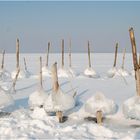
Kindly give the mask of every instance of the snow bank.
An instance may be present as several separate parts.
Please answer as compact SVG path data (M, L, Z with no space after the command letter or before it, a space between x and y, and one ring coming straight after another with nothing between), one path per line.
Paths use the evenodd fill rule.
M37 107L39 107L44 104L44 102L48 96L46 92L42 90L38 90L38 91L33 92L29 97L28 103L31 109Z
M7 70L3 69L0 69L0 81L6 81L11 79L11 75L10 74Z
M140 97L139 96L136 96L132 97L125 101L123 105L123 112L125 116L125 117L133 119L137 119L140 120Z
M96 115L97 110L98 111L102 111L103 113L103 115L112 114L116 113L117 109L117 106L114 102L114 101L107 98L101 93L99 93L94 96L90 97L90 99L86 102L84 108L85 106L85 111L91 114Z
M99 76L93 69L94 68L90 68L90 67L86 69L85 69L84 73L86 76L90 76L96 78L100 77Z
M57 93L52 92L52 94L51 92L45 102L44 109L48 112L64 111L68 110L74 107L75 105L75 101L73 97L73 96L66 94L65 94L59 89L57 92Z
M128 76L129 74L129 72L124 69L121 68L120 70L119 68L116 74L118 76Z
M12 96L10 94L10 90L9 92L7 91L6 91L0 87L0 108L2 108L11 104L13 104L14 101L13 100Z
M58 71L58 77L67 77L68 79L69 75L69 73L66 69L62 68L64 69L60 68Z
M107 73L107 76L110 78L114 77L116 75L117 71L116 67L111 68Z
M77 74L75 72L72 68L69 68L68 71L70 77L76 77Z
M44 66L43 68L42 66L42 75L45 76L49 76L50 78L51 74L51 71L47 68L49 67Z
M20 79L24 78L28 78L32 75L27 69L26 71L24 70L20 70L18 77ZM14 70L11 74L12 79L14 79L17 73L16 69L15 72Z

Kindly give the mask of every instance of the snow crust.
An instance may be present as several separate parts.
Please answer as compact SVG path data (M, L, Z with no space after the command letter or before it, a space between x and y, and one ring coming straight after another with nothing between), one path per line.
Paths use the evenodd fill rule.
M44 66L43 68L42 66L42 75L45 76L49 76L50 77L51 76L51 72L48 67Z
M8 71L4 69L0 69L0 81L6 81L11 80L11 76L9 72Z
M125 116L125 117L133 119L137 119L140 120L140 97L139 96L136 96L132 97L126 100L123 105L123 112Z
M52 92L52 94L51 92L45 102L44 107L44 109L48 112L64 111L68 110L74 107L75 105L75 101L73 97L74 96L72 96L68 94L63 93L61 89L60 88L57 92L57 93Z
M117 109L117 105L115 104L113 100L107 98L101 93L97 93L94 97L93 95L90 99L89 98L85 104L85 111L91 114L96 115L97 110L98 111L102 111L104 115L112 114L116 113Z
M6 91L0 87L0 108L4 108L4 107L9 105L12 104L13 104L13 99L11 95L10 94L10 90L9 92L7 91Z
M27 70L23 70L21 69L18 76L18 79L27 78L29 78L32 74ZM15 72L14 70L11 74L12 79L14 79L17 73L16 69Z
M69 73L66 69L62 68L61 67L58 71L58 77L67 77L68 78L69 77Z
M95 69L88 67L90 68L86 68L84 72L85 75L88 76L95 77L96 78L100 76L93 70Z
M41 90L38 90L34 92L31 94L30 94L29 98L28 103L31 109L34 109L36 107L41 107L39 106L44 105L44 102L48 96L48 95L43 89L39 89Z

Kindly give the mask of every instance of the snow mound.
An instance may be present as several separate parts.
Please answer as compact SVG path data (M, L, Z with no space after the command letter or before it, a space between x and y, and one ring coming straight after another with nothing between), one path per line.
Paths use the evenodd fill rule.
M124 69L121 68L120 70L119 68L116 74L118 76L128 76L129 74L129 72Z
M117 112L117 106L114 102L114 101L107 98L101 93L100 93L96 94L97 95L91 97L86 103L84 107L85 107L85 111L91 114L97 115L96 114L97 111L102 111L103 113L103 115L113 114Z
M116 67L111 68L107 73L107 76L110 78L114 77L116 75L117 71Z
M123 105L123 112L126 118L136 119L140 120L140 97L139 96L136 96L132 97L125 101Z
M18 77L20 79L25 78L29 78L32 74L27 70L20 70ZM14 79L17 73L17 71L13 71L11 74L12 79Z
M43 68L42 66L42 72L43 76L51 76L51 71L47 68L49 67L44 66Z
M52 94L51 92L45 102L44 107L44 108L46 111L47 112L52 112L61 111L65 111L70 109L74 107L75 105L75 101L73 97L73 96L66 94L65 94L59 89L57 92L57 93L52 92Z
M0 69L0 81L6 81L11 79L11 75L10 74L7 70L3 69Z
M34 119L42 119L46 117L47 115L44 109L44 108L35 107L33 111L30 116Z
M48 96L46 92L42 90L38 90L38 91L33 92L29 97L28 103L31 109L37 107L39 107L44 104L44 102Z
M68 79L69 75L69 73L66 69L62 68L64 69L60 68L58 71L58 77L67 77Z
M12 104L13 104L13 99L11 95L10 96L10 92L6 91L0 87L0 108L4 108L4 107L9 105Z
M90 67L86 69L85 69L84 73L86 76L90 76L96 78L100 77L99 76L93 69L94 68L90 68Z

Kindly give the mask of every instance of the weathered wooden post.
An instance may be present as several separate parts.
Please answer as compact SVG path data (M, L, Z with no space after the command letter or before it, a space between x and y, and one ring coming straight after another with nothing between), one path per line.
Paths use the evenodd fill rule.
M63 70L64 66L64 39L62 39L62 66L61 66Z
M130 27L129 32L131 43L132 49L133 59L133 63L135 72L135 76L136 84L137 95L140 96L140 68L139 64L140 62L138 63L137 55L136 44L135 40L134 31L132 27L131 29Z
M96 113L97 123L101 125L103 122L102 115L102 111L97 111Z
M57 72L57 63L55 62L52 67L51 72L52 70L52 75L53 89L53 90L56 95L59 89L58 77ZM62 111L58 111L57 110L56 115L58 118L60 123L62 123L63 119L63 112Z
M4 67L4 62L5 50L3 50L2 54L2 58L1 69L5 68Z
M72 67L71 60L71 38L69 41L69 67L71 68Z
M27 70L27 66L25 56L24 58L24 66L26 72Z
M118 50L118 43L116 43L115 52L114 64L113 67L116 67L117 56Z
M15 89L16 81L17 81L20 70L20 67L18 67L16 75L14 79L13 84L12 86L14 91L17 91Z
M48 42L47 54L46 61L46 67L48 67L49 57L50 46L50 42Z
M88 40L88 56L89 68L91 68L91 64L90 51L90 45Z
M19 64L19 39L17 37L16 44L16 68L18 69L20 67Z
M124 71L124 63L125 59L126 47L123 52L123 57L122 64L122 68Z
M40 89L44 88L43 87L42 76L42 57L40 57L40 77L39 75L40 79L39 77L40 81Z

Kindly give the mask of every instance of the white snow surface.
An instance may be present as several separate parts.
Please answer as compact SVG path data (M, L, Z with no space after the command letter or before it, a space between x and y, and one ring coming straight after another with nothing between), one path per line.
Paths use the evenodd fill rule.
M96 78L100 76L95 72L95 70L93 68L89 67L85 69L84 74L87 76L95 77Z
M48 99L48 95L43 89L39 89L41 90L38 90L34 92L29 96L29 100L28 103L31 109L34 109L36 107L40 107L42 104L43 106L46 99L47 97Z
M56 92L58 93L53 92L53 91L49 94L48 98L46 98L44 106L44 108L46 111L47 112L52 112L61 111L65 111L70 109L74 107L75 105L75 100L72 95L66 94L59 88L60 89Z
M127 140L140 139L140 123L139 119L129 119L124 116L123 109L122 107L124 102L130 98L136 95L135 83L135 79L133 75L129 75L125 77L125 82L123 76L116 76L112 78L108 78L106 75L107 70L112 67L112 61L114 57L114 54L106 54L102 53L98 54L94 53L94 67L101 77L97 78L90 78L87 76L83 76L83 72L87 64L87 54L78 53L74 53L72 56L72 63L74 71L79 74L74 77L70 79L67 77L59 77L59 81L62 91L66 91L64 93L72 96L73 92L72 88L77 91L76 102L75 106L71 109L64 112L64 116L68 116L68 120L63 123L59 123L57 117L52 115L48 115L44 108L35 107L32 112L28 103L29 97L36 90L38 86L38 78L35 78L32 76L28 78L22 78L18 79L16 86L16 93L12 94L12 98L14 99L14 104L7 107L7 103L1 108L0 117L0 139L4 140L9 139L20 139L24 140L35 139L55 139L60 140L69 139L73 140L82 139L97 139L104 140L102 139L112 140L116 139L121 140ZM89 113L84 111L84 106L91 97L95 96L98 91L103 93L107 99L112 99L118 106L118 112L114 114L106 115L102 126L97 125L93 120L89 121L85 118L89 116L92 117ZM38 58L43 55L43 62L47 61L46 60L46 54L25 54L25 53L20 55L29 59L29 66L30 70L34 75L38 75L39 68L38 67ZM7 70L11 73L15 69L15 65L16 59L15 54L7 54L5 58L5 66ZM51 77L43 77L43 88L46 93L51 93L52 82ZM49 61L50 67L56 60L59 68L61 63L60 54L52 54L51 52ZM126 70L130 71L133 69L132 60L132 54L126 54L125 65ZM10 87L13 81L0 81L0 85L3 89L3 87ZM118 54L117 65L118 67L121 66L122 58L122 54ZM69 68L68 61L68 54L65 54L65 68ZM0 100L2 101L6 98L1 96ZM1 112L10 112L11 114L6 114Z
M101 93L97 93L96 95L89 98L85 104L85 111L96 116L96 112L98 111L102 111L103 115L113 114L116 113L117 109L117 105L115 104L113 100L107 98Z
M7 81L11 80L11 76L9 72L5 69L0 69L0 81Z
M49 76L50 77L51 76L51 72L48 67L44 66L43 68L42 66L42 75L45 76Z
M27 71L29 70L23 70L21 68L18 76L18 79L27 78L28 78L32 75L31 72ZM15 69L11 74L12 79L14 79L17 73L17 71Z
M123 110L124 114L127 118L136 119L140 120L140 96L134 96L130 98L124 102L123 106Z

